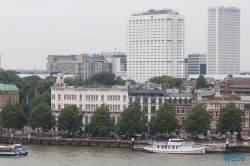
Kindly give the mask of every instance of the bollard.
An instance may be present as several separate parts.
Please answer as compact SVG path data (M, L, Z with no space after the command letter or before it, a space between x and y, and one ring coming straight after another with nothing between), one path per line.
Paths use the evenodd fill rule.
M132 138L131 141L132 141L131 144L131 150L133 151L134 150L133 145L134 147L134 138Z

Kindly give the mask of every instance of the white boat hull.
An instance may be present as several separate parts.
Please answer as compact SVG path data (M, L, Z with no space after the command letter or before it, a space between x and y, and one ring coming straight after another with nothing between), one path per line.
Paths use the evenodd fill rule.
M149 147L144 147L143 149L148 152L156 153L160 153L175 154L205 154L205 148L200 148L184 149L161 149Z

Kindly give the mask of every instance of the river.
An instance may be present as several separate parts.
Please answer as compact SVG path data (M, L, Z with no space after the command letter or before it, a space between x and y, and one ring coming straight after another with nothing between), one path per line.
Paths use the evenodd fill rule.
M231 155L240 156L244 155L245 161L243 162L224 162L224 154L216 154L194 155L165 154L153 153L149 153L141 151L131 151L130 149L124 148L88 147L59 146L37 145L25 145L23 146L29 148L29 152L28 156L8 157L0 156L0 166L86 166L84 165L91 166L151 166L180 166L214 166L237 165L250 165L250 153L228 154L226 155Z

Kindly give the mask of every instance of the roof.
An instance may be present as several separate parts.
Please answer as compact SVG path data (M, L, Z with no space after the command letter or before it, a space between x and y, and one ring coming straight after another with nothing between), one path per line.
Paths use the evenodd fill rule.
M229 87L244 88L250 88L250 78L231 78L231 82Z
M170 93L165 96L172 98L170 97L181 97L179 98L183 97L187 98L188 97L192 98L192 94L190 93Z
M0 90L19 90L16 85L10 84L0 84Z

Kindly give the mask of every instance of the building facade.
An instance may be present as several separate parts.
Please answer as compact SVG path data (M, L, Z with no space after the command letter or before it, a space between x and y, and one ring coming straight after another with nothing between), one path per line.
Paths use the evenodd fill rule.
M207 34L207 75L233 74L240 74L240 9L236 7L227 7L219 6L217 7L212 7L208 8Z
M0 105L0 109L2 109L8 102L15 103L19 103L19 89L15 86L17 85L7 84L0 84L0 100L1 98Z
M250 96L250 78L233 78L227 77L221 82L220 87L220 94L223 95L227 96L228 95L247 96Z
M233 102L235 105L237 107L243 111L245 113L241 115L243 120L242 125L242 134L241 132L242 137L248 137L250 136L250 132L249 121L250 121L249 117L250 105L250 101L234 100L236 101L194 101L192 102L192 106L194 106L198 103L200 103L204 104L205 108L213 114L212 120L210 123L210 129L209 134L210 136L214 136L216 137L220 135L221 134L216 131L216 125L219 118L220 110L221 108L225 107L228 103Z
M60 73L57 75L57 79L55 85L51 87L51 108L54 115L58 116L61 110L68 105L75 105L79 108L79 112L84 113L83 124L86 124L90 122L90 118L93 114L94 110L104 103L108 105L111 113L111 117L117 122L118 118L120 117L120 113L127 107L128 103L128 88L124 86L101 86L95 87L85 86L75 87L67 86L64 82L64 75Z
M175 107L176 115L177 120L178 118L179 126L180 127L175 130L175 135L179 136L181 135L183 136L187 134L187 132L184 128L183 126L183 122L186 118L187 117L187 113L191 110L193 97L191 93L170 93L166 95L166 99L165 102L167 102L171 104Z
M192 54L188 54L188 75L197 74L202 75L206 75L206 60L207 62L206 54L203 54L196 53Z
M185 44L185 25L184 16L179 13L179 12L168 9L160 10L155 10L151 9L144 13L134 14L128 18L127 23L126 38L127 69L127 78L135 80L138 82L143 82L147 80L152 77L157 76L167 75L172 76L179 78L184 78L185 76L184 56Z
M82 56L82 58L81 62L76 62L74 68L75 74L74 72L75 77L80 78L83 80L90 78L93 74L97 73L102 71L112 72L112 70L110 71L109 64L105 59L103 55L95 54L94 54L91 56L90 56L87 54L86 54Z
M113 55L112 57L108 58L107 57L107 62L111 64L112 64L112 73L113 73L117 76L124 77L122 78L126 78L127 73L126 60L126 55Z

